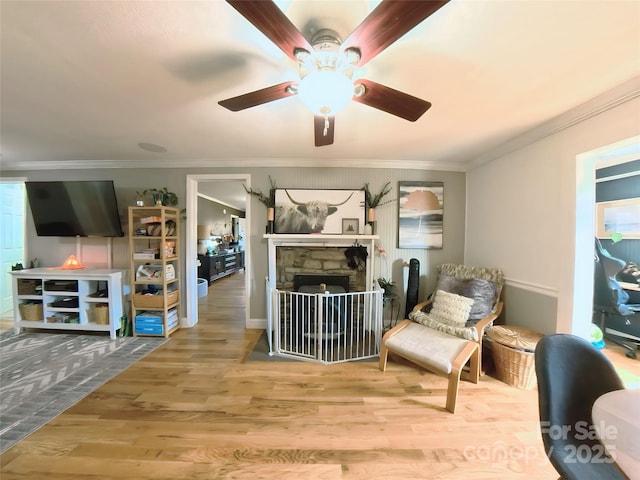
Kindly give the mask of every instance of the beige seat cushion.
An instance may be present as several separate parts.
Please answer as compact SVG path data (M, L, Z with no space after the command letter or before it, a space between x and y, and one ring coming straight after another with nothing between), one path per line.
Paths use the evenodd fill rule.
M412 322L396 334L387 339L386 344L387 348L405 358L430 367L442 373L449 374L452 369L452 361L468 342L460 338Z

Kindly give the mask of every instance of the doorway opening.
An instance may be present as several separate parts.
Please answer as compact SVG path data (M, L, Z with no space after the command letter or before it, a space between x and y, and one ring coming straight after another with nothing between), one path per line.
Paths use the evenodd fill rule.
M559 294L558 317L558 323L559 331L569 332L584 338L590 338L593 303L593 285L595 218L595 173L597 169L617 164L625 163L640 158L640 136L636 136L589 151L578 155L576 159L576 191L575 212L573 290L572 295ZM574 311L572 315L565 315L564 312Z
M241 188L243 184L250 188L250 174L199 174L197 175L187 175L186 183L187 209L188 213L186 223L186 256L189 261L186 262L187 316L186 327L194 326L198 321L198 290L197 286L198 270L198 240L197 236L198 224L198 200L202 190L207 186L235 184ZM250 253L251 249L250 242L250 202L246 202L246 192L244 198L246 209L242 246L244 254L244 284L245 328L249 322L249 289L251 274ZM215 199L218 203L232 203L222 198L222 188L217 188L218 194L205 196Z

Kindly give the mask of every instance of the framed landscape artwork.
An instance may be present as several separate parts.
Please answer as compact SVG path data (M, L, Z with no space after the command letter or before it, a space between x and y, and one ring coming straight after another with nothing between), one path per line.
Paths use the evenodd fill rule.
M610 238L614 234L620 234L624 238L640 238L640 197L621 200L602 202L596 203L596 236L599 238Z
M349 233L358 234L364 231L364 207L365 195L364 190L324 190L302 189L276 189L275 196L275 233L282 234L344 234L343 225L348 229ZM343 223L343 219L349 221Z
M398 201L398 248L442 249L443 243L444 186L442 182L430 182L402 181L399 184Z

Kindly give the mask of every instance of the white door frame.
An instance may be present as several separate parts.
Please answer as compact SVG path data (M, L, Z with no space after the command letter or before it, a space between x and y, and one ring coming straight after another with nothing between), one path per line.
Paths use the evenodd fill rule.
M576 155L575 174L575 199L573 215L575 219L573 246L574 265L572 272L566 272L565 278L559 282L558 298L557 331L561 333L570 333L590 339L593 307L593 260L595 228L595 173L597 169L638 159L640 152L640 135L629 138Z
M196 263L197 255L197 220L198 182L233 180L244 181L247 188L251 188L251 174L196 174L186 176L187 217L186 222L186 291L187 303L186 318L181 323L181 327L192 327L198 322L197 279L197 267ZM245 247L245 327L248 327L250 315L249 292L251 274L250 251L250 221L246 221ZM246 219L250 218L250 202L246 204Z

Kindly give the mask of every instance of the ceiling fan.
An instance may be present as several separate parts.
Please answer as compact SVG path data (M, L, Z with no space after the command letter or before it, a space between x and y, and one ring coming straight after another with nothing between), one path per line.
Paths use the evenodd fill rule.
M366 79L352 79L355 68L363 66L386 48L447 3L450 0L383 0L345 40L341 41L337 33L327 29L318 30L308 41L272 0L225 0L282 50L285 54L299 65L300 82L289 81L217 102L222 106L232 111L238 111L298 94L302 101L314 114L315 146L331 145L334 140L335 115L352 100L414 122L432 106L429 102Z

